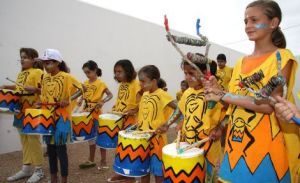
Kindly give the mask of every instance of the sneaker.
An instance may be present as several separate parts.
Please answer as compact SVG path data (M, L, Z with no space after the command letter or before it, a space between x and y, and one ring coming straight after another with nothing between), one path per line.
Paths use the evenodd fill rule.
M96 166L96 163L89 161L86 162L79 165L80 170L81 169L90 168Z
M26 178L31 176L31 173L30 172L26 172L22 170L20 170L20 171L16 173L16 174L12 176L7 178L7 181L10 182L16 181L22 179Z
M37 168L39 169L35 169L34 173L32 175L27 181L27 183L36 183L40 181L44 176L44 172L43 172L42 168Z

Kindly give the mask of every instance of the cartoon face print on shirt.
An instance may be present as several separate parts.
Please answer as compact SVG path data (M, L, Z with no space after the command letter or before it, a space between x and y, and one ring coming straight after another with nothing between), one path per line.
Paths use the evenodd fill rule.
M149 130L150 129L154 129L152 122L157 119L158 113L158 106L160 101L160 97L156 95L147 95L143 97L141 108L140 110L142 110L142 119L141 126L146 125L148 125Z
M63 91L64 83L64 76L60 75L61 76L51 77L46 77L44 80L43 87L44 87L46 91L45 92L45 96L47 100L47 101L51 101L55 100L60 101L62 100Z
M125 110L127 107L126 101L128 100L130 94L129 85L130 84L125 83L127 84L121 84L118 92L118 102L116 108L120 110L121 112Z
M16 82L19 84L24 85L26 82L28 78L29 74L29 72L28 71L24 71L19 74Z
M94 85L85 85L86 89L86 91L84 93L84 98L89 100L92 99L92 98L94 95L97 89L98 88Z
M203 123L202 119L206 112L207 104L206 102L200 102L204 100L204 93L200 92L202 93L194 94L194 93L188 96L185 105L185 117L184 115L185 120L184 131L186 132L185 137L187 141L196 141L200 140L198 135L200 131L199 129L203 126L204 123Z

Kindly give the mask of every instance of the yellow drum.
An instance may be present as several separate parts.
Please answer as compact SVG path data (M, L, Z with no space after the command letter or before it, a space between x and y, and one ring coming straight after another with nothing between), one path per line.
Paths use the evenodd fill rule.
M11 90L1 89L0 92L0 111L13 111L17 108L19 108L18 106L19 98L20 98L15 91Z
M54 134L55 125L54 120L54 118L50 110L42 109L26 109L25 112L25 117L23 121L23 128L22 132L26 134L33 134L50 135Z
M112 114L102 114L99 116L97 134L96 143L99 147L107 149L116 148L118 140L118 133L121 129L123 124L123 117L118 115Z
M82 112L84 113L73 113L72 116L72 125L73 133L72 137L74 141L85 141L95 139L96 135L96 128L93 117L87 112Z
M163 147L162 152L163 171L164 177L164 182L172 183L175 182L204 183L205 179L205 163L204 150L197 148L193 148L182 153L178 155L176 148L176 143L172 143L167 145ZM180 147L182 148L188 146L189 144L185 142L181 142Z
M149 138L152 136L148 133L138 134L131 133L133 132L120 131L119 133L118 146L116 152L113 168L116 173L126 176L133 177L138 177L146 175L150 172L150 143Z

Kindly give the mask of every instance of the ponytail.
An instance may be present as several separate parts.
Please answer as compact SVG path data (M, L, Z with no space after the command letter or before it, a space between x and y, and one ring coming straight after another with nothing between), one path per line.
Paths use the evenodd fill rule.
M70 73L70 69L69 68L63 60L61 63L60 61L60 64L58 66L60 71L67 72L65 73Z
M89 69L89 70L96 71L97 76L100 77L102 76L102 71L98 66L96 62L92 60L91 60L87 61L87 62L83 64L82 69L86 68L85 67Z
M277 27L272 33L272 42L276 47L281 48L286 48L286 40L284 35L280 28L281 27Z
M101 77L102 75L102 70L99 68L98 67L96 73L98 77Z

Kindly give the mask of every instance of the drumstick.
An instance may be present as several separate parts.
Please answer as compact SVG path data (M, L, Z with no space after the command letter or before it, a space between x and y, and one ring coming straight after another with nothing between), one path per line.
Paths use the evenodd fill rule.
M131 131L133 129L137 127L138 125L139 124L136 124L132 125L125 129L125 131L126 133Z
M193 144L188 146L184 148L180 148L178 151L179 155L180 154L186 151L195 147L197 147L210 140L210 138L208 137L206 138L194 143Z
M126 113L115 111L111 111L110 113L118 115L128 115Z
M49 106L54 105L59 105L59 103L55 102L49 102L51 103L43 102L40 104L46 106L51 105Z
M153 133L156 131L154 130L147 130L143 131L134 131L131 133L138 134L149 133Z
M181 131L178 131L177 134L176 144L176 148L177 152L179 151L180 147L180 141Z
M18 83L14 81L7 77L6 76L6 80L7 80L15 84L20 87L24 88L24 85Z

